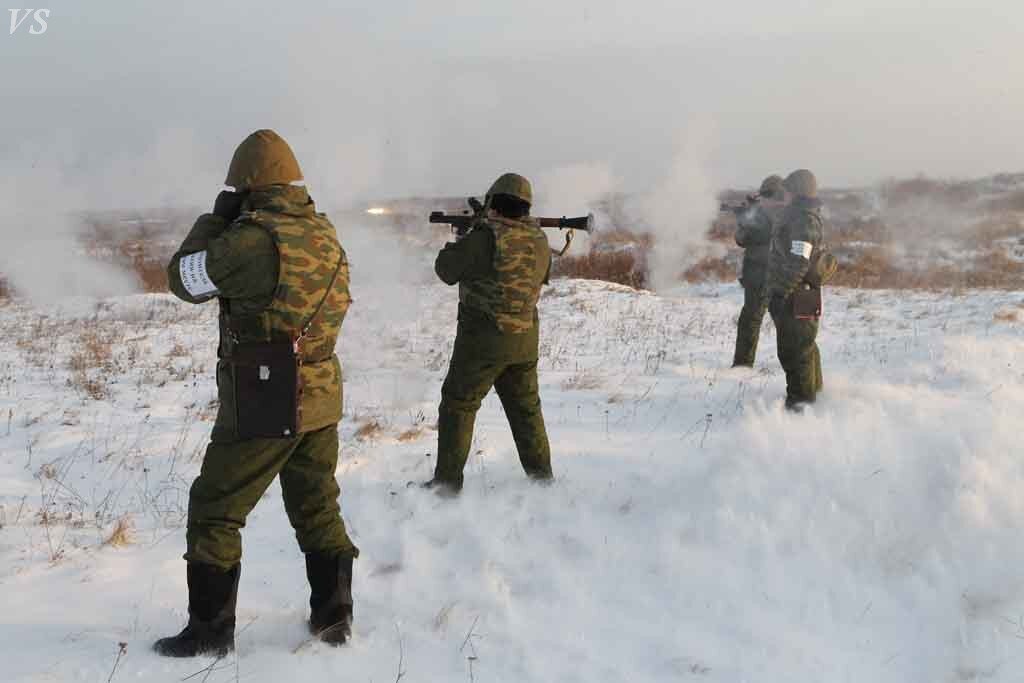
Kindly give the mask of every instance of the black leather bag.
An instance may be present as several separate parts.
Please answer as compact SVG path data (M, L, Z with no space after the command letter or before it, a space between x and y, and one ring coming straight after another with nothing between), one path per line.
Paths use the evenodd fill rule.
M803 283L791 296L793 314L795 318L807 320L817 320L821 318L823 305L822 302L822 290L817 287L812 287Z
M287 438L296 436L299 430L300 382L300 361L293 343L289 342L239 343L234 348L231 358L233 377L237 429L239 438Z

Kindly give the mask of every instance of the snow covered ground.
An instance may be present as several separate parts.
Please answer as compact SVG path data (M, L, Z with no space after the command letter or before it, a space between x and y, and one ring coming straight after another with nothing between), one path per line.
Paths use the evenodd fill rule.
M347 370L340 470L343 514L363 554L356 564L354 640L341 650L307 642L305 572L275 484L245 528L236 653L224 660L162 660L148 649L155 638L178 631L185 621L184 522L189 484L198 470L213 415L214 307L191 307L160 295L36 308L13 304L0 308L0 675L3 681L539 681L920 682L1024 680L1024 303L1020 293L969 292L962 295L831 290L821 337L826 389L804 417L785 413L771 322L766 321L756 370L728 369L742 290L736 285L689 287L659 297L604 283L562 280L547 289L542 301L542 392L558 480L552 488L534 487L523 476L497 399L489 396L480 414L464 495L449 502L406 484L428 479L434 465L436 405L454 333L455 292L437 284L395 289L360 286L356 270L353 306L339 347Z

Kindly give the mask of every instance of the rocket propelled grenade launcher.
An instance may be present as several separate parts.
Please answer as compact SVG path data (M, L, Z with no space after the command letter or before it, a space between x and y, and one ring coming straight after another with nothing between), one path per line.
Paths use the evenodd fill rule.
M472 230L477 222L484 219L485 207L476 197L470 197L467 201L471 209L458 214L446 214L440 211L431 212L429 216L429 222L433 224L446 224L451 226L452 230L457 236L462 237ZM594 223L593 213L586 216L553 218L547 217L533 217L542 228L556 228L567 231L566 236L566 246L560 251L554 251L558 255L564 255L572 241L575 229L589 233L593 231Z
M720 202L720 212L730 212L736 215L746 212L748 210L761 199L761 195L758 193L747 195L745 201L741 203L725 202Z

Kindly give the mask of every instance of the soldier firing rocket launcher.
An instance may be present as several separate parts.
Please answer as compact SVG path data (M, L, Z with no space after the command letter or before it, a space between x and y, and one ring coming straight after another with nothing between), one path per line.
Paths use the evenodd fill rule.
M472 230L477 221L483 219L486 212L484 204L474 197L470 197L467 201L471 210L464 211L458 214L446 214L440 211L431 212L429 216L429 222L433 224L446 224L451 226L452 230L457 236L462 237ZM565 247L560 251L554 251L558 256L563 255L568 249L572 241L575 229L589 233L593 231L594 219L593 213L586 216L569 218L565 217L558 218L534 217L542 228L557 228L563 230L567 230Z

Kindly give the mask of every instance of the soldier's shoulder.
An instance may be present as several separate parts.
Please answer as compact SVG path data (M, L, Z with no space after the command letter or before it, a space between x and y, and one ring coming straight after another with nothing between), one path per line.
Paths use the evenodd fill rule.
M789 222L798 222L821 221L822 205L820 201L795 201L786 206L782 213L782 220Z
M541 230L538 219L530 216L514 219L496 215L494 216L489 216L485 221L493 230Z
M475 229L471 230L465 238L456 243L463 249L470 251L490 251L493 247L495 243L497 235L495 225L489 222L483 222Z
M265 249L273 247L274 241L268 225L253 216L253 211L242 215L230 224L223 234L224 239L232 248Z
M787 207L783 205L771 206L773 207L762 206L761 208L765 216L773 223L779 222L784 214Z
M337 231L335 226L327 214L322 212L317 212L312 214L311 219L318 225L324 228L333 231Z

